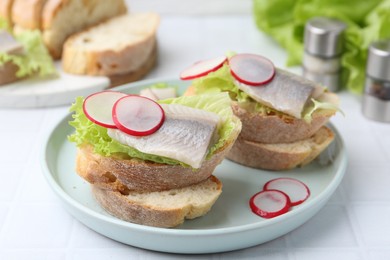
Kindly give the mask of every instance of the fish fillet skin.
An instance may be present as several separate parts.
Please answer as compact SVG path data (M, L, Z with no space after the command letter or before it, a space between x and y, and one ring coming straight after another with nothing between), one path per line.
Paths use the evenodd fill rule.
M221 119L220 116L214 113L177 104L161 104L165 114L165 118L164 122L158 131L148 136L135 136L129 135L117 129L108 129L108 135L113 139L121 143L134 148L141 152L174 159L189 165L194 168L199 168L207 155L208 149L214 140L217 133L217 129Z
M315 90L323 91L323 88L316 83L297 75L281 69L277 68L273 80L265 85L257 86L251 86L237 82L236 83L238 88L246 93L257 102L272 108L276 110L298 118L302 118L302 112L305 106L310 99Z

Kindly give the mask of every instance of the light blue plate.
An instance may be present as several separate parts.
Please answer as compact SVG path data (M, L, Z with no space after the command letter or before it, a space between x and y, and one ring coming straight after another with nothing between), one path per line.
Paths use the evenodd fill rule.
M282 172L263 171L245 167L227 160L217 167L214 174L223 182L223 190L222 194L211 210L206 216L193 220L188 220L182 225L173 229L157 228L129 223L118 219L106 213L96 202L91 194L89 185L75 173L75 164L76 148L74 144L67 141L67 137L74 130L67 124L71 119L69 114L57 124L48 134L41 157L43 172L50 186L63 202L67 210L77 219L95 231L110 238L129 245L152 250L175 253L212 253L228 251L245 248L266 242L288 233L304 223L316 214L326 203L338 186L346 170L347 158L345 147L339 132L331 126L336 135L334 143L335 151L335 157L333 162L326 166L321 166L316 161L304 167ZM307 201L300 205L295 207L286 214L270 219L263 219L252 213L249 207L248 202L251 196L262 189L263 184L271 179L284 176L292 177L303 181L310 189L311 195ZM147 80L123 86L115 89L128 93L139 93L140 89L155 83L164 82L177 86L181 93L187 86L186 82L175 80Z

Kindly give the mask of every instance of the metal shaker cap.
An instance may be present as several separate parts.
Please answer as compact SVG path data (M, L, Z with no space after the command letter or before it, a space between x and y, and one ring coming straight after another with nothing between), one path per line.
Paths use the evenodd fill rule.
M346 24L344 22L334 19L323 17L316 17L309 20L306 24L305 28L304 41L305 49L308 53L325 57L331 57L336 56L342 53L343 49L343 39L344 41L343 33L346 28Z
M368 75L376 79L390 81L390 40L382 40L374 42L370 45L369 50L366 71Z

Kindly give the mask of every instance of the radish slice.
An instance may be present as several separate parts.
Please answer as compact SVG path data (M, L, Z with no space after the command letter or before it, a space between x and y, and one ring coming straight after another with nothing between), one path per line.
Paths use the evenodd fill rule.
M278 190L265 190L259 192L252 196L249 203L252 211L256 214L264 218L272 218L283 214L287 212L291 206L289 197L284 193Z
M101 126L108 128L116 128L116 126L112 119L112 110L114 105L116 101L123 97L127 96L127 94L119 92L111 91L104 91L92 94L85 98L83 105L83 109L84 113L89 120Z
M291 201L291 205L294 206L298 205L304 202L310 195L310 191L308 187L302 182L296 179L290 178L278 178L268 181L264 186L264 190L279 190L287 194L289 197Z
M207 74L220 68L224 64L228 57L224 56L220 56L220 57L198 62L194 64L190 67L181 72L180 77L183 80L189 80L203 76L207 75Z
M249 85L254 86L258 86L263 85L271 81L275 74L275 68L272 62L264 57L259 55L251 54L238 54L230 58L229 62L231 73L239 82Z
M152 100L148 98L136 95L129 95L120 99L115 103L113 108L112 113L113 120L118 129L130 135L139 136L143 136L152 134L160 128L163 122L165 117L164 112L162 108L159 104Z

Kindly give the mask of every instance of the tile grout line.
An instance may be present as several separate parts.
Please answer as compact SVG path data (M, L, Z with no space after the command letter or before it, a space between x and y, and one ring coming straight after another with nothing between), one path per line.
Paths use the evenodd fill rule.
M24 185L27 180L28 165L29 165L33 162L35 149L37 146L37 144L40 140L39 136L46 118L47 114L46 110L45 112L39 128L40 129L37 129L35 133L37 138L34 140L30 150L28 154L28 160L27 158L26 163L23 167L22 173L20 177L21 178L16 189L14 197L10 203L9 209L6 217L2 227L0 230L0 248L3 248L2 243L5 239L4 234L12 220L12 217L15 213L17 209L20 204L20 198L23 191L22 189Z
M362 238L364 236L361 236L362 232L360 229L359 224L354 215L352 212L353 210L350 205L351 202L345 192L343 185L340 185L340 191L344 198L344 206L343 206L346 212L347 217L351 226L352 231L355 239L358 246L358 250L363 258L364 259L368 259L367 250L365 246L365 244Z

